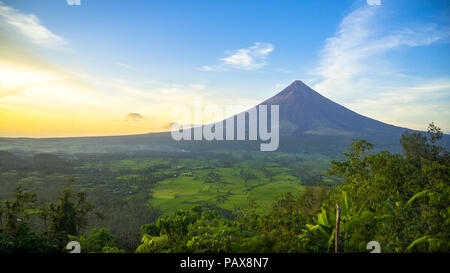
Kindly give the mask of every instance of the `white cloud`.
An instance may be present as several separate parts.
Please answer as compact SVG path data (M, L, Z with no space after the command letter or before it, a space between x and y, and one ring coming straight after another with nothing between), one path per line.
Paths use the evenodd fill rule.
M136 67L125 63L119 62L117 62L117 66L118 65L126 69L132 70L136 70Z
M367 4L372 6L375 5L379 5L377 6L381 5L381 0L367 0Z
M450 81L447 79L435 79L423 85L415 85L394 87L392 86L386 86L380 87L383 91L375 96L355 100L344 105L357 112L373 117L387 123L399 125L409 128L424 130L429 122L433 121L441 127L446 132L450 132L450 120L447 118L450 117Z
M199 70L206 71L221 71L225 70L223 66L224 65L205 65L201 67L200 66Z
M67 42L62 37L57 35L53 33L48 29L42 25L38 18L32 14L24 14L15 9L11 7L7 6L0 1L0 26L12 27L21 34L26 37L34 43L43 46L53 49L66 49Z
M81 0L67 0L67 2L66 0L67 4L72 6L75 5L79 5L77 6L81 5Z
M245 48L232 51L227 51L228 56L220 59L220 63L215 65L207 66L202 66L200 69L204 71L221 71L229 69L251 70L255 70L260 69L268 64L267 61L268 55L274 50L274 46L269 43L263 43L255 42L251 47Z
M433 97L434 92L442 92L432 80L427 80L414 76L405 75L396 69L384 54L400 47L408 47L425 46L450 37L449 31L443 31L433 24L423 25L394 31L390 31L383 28L380 19L381 7L375 9L370 6L363 6L348 14L342 21L335 35L327 39L317 68L314 73L319 78L313 88L331 98L361 113L383 121L389 121L397 125L410 125L399 114L398 109L407 109L412 110L413 106L422 105L415 108L417 113L421 113L423 117L440 116L424 110L434 109L428 105L433 105L440 102L427 102L428 98ZM441 123L450 124L441 114ZM410 108L401 101L407 97ZM423 123L421 127L412 127L416 129L422 129L427 126ZM423 88L427 92L417 92L417 88ZM375 102L376 108L369 106ZM446 85L450 79L444 79ZM373 4L377 1L369 1Z

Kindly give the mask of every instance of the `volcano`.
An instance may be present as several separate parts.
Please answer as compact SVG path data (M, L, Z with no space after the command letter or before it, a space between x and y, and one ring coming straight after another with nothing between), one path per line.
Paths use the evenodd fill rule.
M361 115L323 96L299 80L295 80L290 85L274 96L261 103L260 105L279 105L280 119L280 134L297 136L308 135L327 135L355 137L378 135L397 135L407 129L381 122Z
M315 152L322 150L334 153L338 150L342 152L349 144L352 139L364 139L374 144L378 150L385 149L394 152L400 152L400 136L408 129L384 123L357 113L323 96L299 80L296 80L277 94L252 108L218 122L207 125L212 128L219 128L223 127L224 131L223 139L227 139L227 121L232 120L234 136L231 140L237 139L237 126L238 116L245 117L245 140L249 140L251 135L259 134L260 119L258 109L265 104L269 109L276 104L279 108L279 124L280 146L282 150L289 151L297 150ZM235 148L244 149L252 146L251 142L240 143L233 141L225 144L226 148ZM218 141L212 141L213 145L209 145L208 142L201 142L202 149L220 146L225 147ZM267 124L271 124L271 115L268 109ZM195 128L189 132L192 140ZM195 144L190 146L191 150L195 146L200 146ZM198 132L203 128L196 127ZM250 122L256 118L256 122Z

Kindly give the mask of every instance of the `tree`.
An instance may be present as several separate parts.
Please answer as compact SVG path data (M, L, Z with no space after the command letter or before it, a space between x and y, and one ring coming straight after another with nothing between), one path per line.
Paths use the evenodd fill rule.
M34 204L36 201L36 195L30 192L26 192L22 187L18 187L12 201L5 201L1 206L1 211L4 211L6 220L0 229L0 250L8 252L30 253L33 252L57 252L59 249L58 245L56 241L43 235L38 234L32 230L32 224L30 220L32 214L36 209ZM4 215L0 215L1 218Z
M87 201L86 197L86 193L80 192L76 194L70 186L63 190L62 195L59 199L59 203L55 204L50 204L49 208L50 212L50 222L48 230L48 235L61 241L61 247L67 240L67 235L79 235L80 233L87 225L88 214L94 209L94 206Z
M348 217L348 223L343 223L343 229L347 232L348 236L345 242L347 249L355 249L363 247L362 242L371 238L381 242L386 251L398 252L405 251L446 251L450 250L449 232L450 176L449 156L443 147L438 146L437 142L442 136L440 129L433 124L429 124L429 138L419 133L404 133L401 140L403 150L402 155L394 154L384 151L377 153L371 153L366 150L371 147L364 141L353 142L349 152L344 154L347 160L340 162L332 162L331 173L344 176L345 183L330 190L330 198L325 204L330 207L338 203L341 194L346 191L353 206Z
M101 253L99 252L108 253L121 253L125 251L120 249L115 246L114 236L111 235L108 230L104 228L100 229L93 228L90 232L89 236L85 237L86 236L78 236L68 235L70 241L76 241L80 243L82 253Z
M6 220L4 230L3 232L6 234L15 234L19 225L24 224L27 217L27 211L34 208L34 204L36 201L36 196L34 193L26 192L23 188L19 186L16 191L14 201L5 201L3 205L4 209L6 213Z
M73 235L78 235L77 229L76 218L76 211L75 206L71 199L72 199L72 191L69 187L63 191L62 197L61 197L58 205L51 204L50 208L52 212L49 229L49 233L53 236L59 238L64 237L68 234Z

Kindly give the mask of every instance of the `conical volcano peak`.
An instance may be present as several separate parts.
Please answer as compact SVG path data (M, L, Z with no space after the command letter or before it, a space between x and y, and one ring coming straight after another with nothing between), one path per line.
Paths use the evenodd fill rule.
M288 86L276 95L266 101L267 103L271 103L274 104L279 103L283 101L302 100L308 99L312 94L317 93L300 80L295 80Z
M314 90L313 90L303 82L299 80L295 80L287 87L282 91L279 93L288 93L292 95L297 95L301 94L304 96L309 94L312 92L314 92Z
M295 80L288 86L307 86L305 83L300 80Z
M338 104L323 96L299 80L295 80L280 92L262 103L262 105L279 105L280 127L284 134L300 135L305 134L332 135L355 136L361 134L369 134L374 132L395 133L399 132L400 128L385 124L358 114Z

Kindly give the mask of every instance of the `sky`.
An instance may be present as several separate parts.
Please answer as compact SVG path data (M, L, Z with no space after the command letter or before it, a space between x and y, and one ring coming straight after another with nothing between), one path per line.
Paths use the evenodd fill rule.
M134 1L104 0L0 0L0 137L52 137L118 135L165 131L176 118L171 113L175 105L193 104L193 97L201 97L203 104L236 105L242 110L274 95L295 80L301 80L324 96L361 114L394 125L422 130L432 121L446 132L450 133L450 0L340 0L288 1L225 0ZM211 122L210 117L204 117L203 122Z

